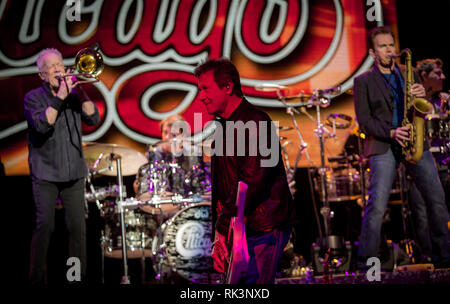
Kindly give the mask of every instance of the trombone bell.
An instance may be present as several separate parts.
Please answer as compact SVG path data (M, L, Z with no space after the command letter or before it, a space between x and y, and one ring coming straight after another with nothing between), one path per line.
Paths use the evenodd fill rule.
M103 70L104 67L103 58L99 51L93 48L84 48L79 51L76 56L74 66L77 73L70 73L57 76L60 78L71 76L75 76L77 79L79 84L84 83L91 83L99 81L98 76Z
M76 70L80 75L81 77L92 78L96 78L102 72L104 67L102 55L98 51L91 48L84 48L77 53L75 61Z

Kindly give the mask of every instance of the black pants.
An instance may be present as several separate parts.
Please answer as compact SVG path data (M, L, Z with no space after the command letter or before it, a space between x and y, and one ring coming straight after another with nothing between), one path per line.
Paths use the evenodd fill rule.
M84 204L84 191L85 183L84 179L80 179L68 182L50 182L38 179L32 175L32 189L36 212L36 225L33 234L31 243L30 264L30 272L29 276L31 284L38 284L45 283L45 274L47 254L51 237L55 224L55 209L58 197L60 198L65 212L65 221L69 237L69 256L79 258L81 265L81 279L86 278L86 228ZM66 267L69 269L72 264Z

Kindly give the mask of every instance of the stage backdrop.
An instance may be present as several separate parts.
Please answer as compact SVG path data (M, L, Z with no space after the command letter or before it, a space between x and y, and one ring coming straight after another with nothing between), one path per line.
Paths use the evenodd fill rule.
M27 91L41 85L35 62L39 51L50 46L63 52L65 66L72 65L78 50L98 43L104 56L105 68L98 83L84 86L101 111L101 123L94 127L83 126L84 141L121 144L144 153L146 145L160 140L159 121L173 114L179 113L190 123L193 135L201 133L204 126L211 118L199 100L193 70L200 63L208 58L228 57L235 63L240 73L244 93L252 103L260 107L282 126L292 126L292 122L275 92L260 92L254 88L266 82L289 87L285 95L309 94L315 89L325 89L339 85L342 92L331 100L331 106L321 109L321 119L325 120L330 113L343 113L355 118L351 90L354 77L368 69L372 63L366 50L366 33L377 25L390 25L396 33L395 1L314 0L187 0L75 1L48 0L4 1L0 3L0 83L1 95L0 154L7 175L29 175L27 160L26 127L23 111L23 98ZM296 118L303 137L308 146L309 161L304 154L299 166L320 166L319 140L314 133L317 124L304 114L297 114ZM345 141L356 122L350 128L336 131L336 137L325 140L325 157L335 156L342 152ZM300 139L294 130L279 133L290 142L286 144L291 165L295 162ZM316 108L307 108L309 114L316 119ZM194 113L202 113L202 119L194 119ZM297 107L302 101L293 99L292 104Z

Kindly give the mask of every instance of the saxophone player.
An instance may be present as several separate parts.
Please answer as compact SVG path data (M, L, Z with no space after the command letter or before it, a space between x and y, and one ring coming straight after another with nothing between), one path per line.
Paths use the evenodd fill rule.
M372 257L378 257L382 222L397 168L401 162L405 161L402 149L407 146L411 130L409 125L401 124L405 120L404 89L407 83L402 70L394 61L395 53L395 36L389 27L377 27L368 33L368 50L370 55L374 60L374 66L368 71L354 79L354 101L355 111L361 130L367 135L364 145L364 155L369 158L370 170L370 180L368 190L369 198L364 210L358 247L356 264L359 270L363 271L368 269L367 260ZM447 225L448 215L444 200L444 191L439 179L435 164L427 143L425 141L421 158L415 163L405 162L406 171L410 174L426 202L427 211L429 215L430 234L432 243L433 261L436 267L448 267L450 259L448 244L448 232ZM427 95L424 88L417 77L406 92L415 98L422 98Z

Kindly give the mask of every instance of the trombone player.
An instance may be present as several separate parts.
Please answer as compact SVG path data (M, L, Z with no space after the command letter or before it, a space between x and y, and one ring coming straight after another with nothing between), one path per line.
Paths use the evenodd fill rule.
M355 111L361 130L367 135L364 147L364 155L369 158L370 168L370 180L368 190L369 198L364 210L359 241L356 266L363 272L373 265L367 265L368 259L372 257L378 257L382 221L387 204L397 168L401 162L405 162L406 169L413 179L426 202L429 221L433 255L433 261L436 267L449 267L450 258L449 254L447 220L448 215L444 201L444 192L440 182L433 158L426 142L416 140L417 144L423 148L423 153L413 161L405 161L410 155L403 152L407 146L411 130L410 126L402 122L408 120L404 112L406 99L404 95L422 99L426 96L425 90L417 77L413 79L412 69L406 74L412 77L404 77L403 72L393 59L395 52L394 35L389 27L376 27L368 35L369 54L375 61L374 66L367 72L355 78L354 83L354 100Z
M40 77L43 82L42 86L28 92L24 99L24 112L28 127L28 144L29 156L28 160L32 184L32 190L36 213L36 223L31 240L29 280L31 284L46 284L45 272L47 255L50 238L54 228L56 203L59 198L65 210L65 220L69 236L69 256L78 258L80 267L79 276L75 275L75 281L83 281L86 276L86 229L84 213L84 197L85 179L87 171L83 155L81 122L91 125L97 124L100 120L98 109L79 85L78 93L75 89L78 83L76 78L69 73L69 69L64 70L62 54L58 50L51 48L40 51L36 62Z

